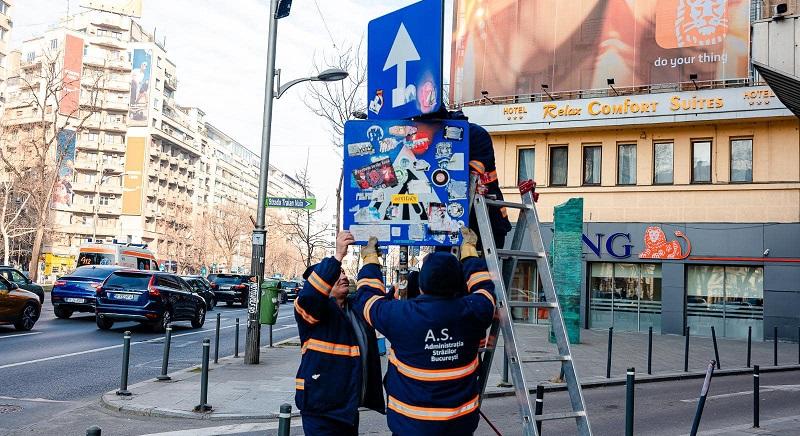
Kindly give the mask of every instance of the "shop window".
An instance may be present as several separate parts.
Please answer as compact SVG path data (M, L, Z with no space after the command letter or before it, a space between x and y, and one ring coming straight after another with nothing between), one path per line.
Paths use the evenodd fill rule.
M618 185L635 185L637 181L637 144L620 144L618 147L618 152L617 156L618 162Z
M535 262L529 261L519 261L512 284L509 290L509 297L511 301L520 302L533 302L546 301L542 287L541 281L539 279ZM511 310L512 318L516 322L535 324L549 323L549 314L547 309L543 309L519 307L513 307Z
M534 168L535 162L535 148L523 148L518 150L518 174L517 181L518 183L525 180L534 180L535 178Z
M736 139L731 141L731 161L730 170L731 168L730 178L731 182L738 182L743 183L752 182L753 157L752 142L750 137L745 139Z
M752 327L753 338L763 338L763 267L696 265L689 265L687 269L687 324L691 329L691 335L710 336L712 325L719 336L735 338L747 338L748 327Z
M556 146L550 148L550 180L549 182L550 186L567 186L568 153L568 146Z
M605 328L612 327L624 331L645 331L652 326L655 332L661 330L661 264L613 263L592 263L590 267L590 328Z
M599 185L601 180L601 157L602 151L600 146L585 146L583 149L583 185Z
M711 183L711 141L696 141L692 143L692 183Z
M670 143L658 143L654 144L654 171L653 184L673 184L673 143L669 142Z

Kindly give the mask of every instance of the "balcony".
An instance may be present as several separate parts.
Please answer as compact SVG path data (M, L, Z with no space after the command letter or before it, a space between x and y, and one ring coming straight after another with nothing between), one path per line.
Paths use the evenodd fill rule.
M118 185L114 185L106 184L104 185L100 185L99 188L99 192L103 194L112 194L121 195L123 191L122 187Z
M81 170L97 171L98 167L98 163L95 161L91 161L83 159L77 159L74 164L74 168Z
M75 203L72 207L72 212L75 213L94 213L94 207L92 204L80 203Z
M96 191L96 187L95 183L91 182L76 182L71 185L74 192L88 192L92 193Z
M94 142L85 140L78 140L76 144L76 148L80 150L96 151L99 150L99 146L97 142L95 140Z
M104 68L115 69L123 71L131 71L131 63L124 58L106 58L98 56L88 55L83 57L84 64L102 67Z
M125 49L126 45L124 41L118 37L112 36L107 36L103 35L101 36L95 35L89 39L90 43L107 47L117 48L121 49Z
M175 166L177 167L179 163L179 158L174 156L170 156L169 159L170 166Z
M153 157L154 158L158 158L160 155L161 154L159 149L156 147L151 146L150 148L149 146L149 156Z
M96 212L100 215L121 215L121 210L120 205L116 203L111 203L107 205L99 205Z
M177 90L178 82L178 81L177 77L168 73L167 74L164 83L166 87L174 91Z
M110 152L114 152L123 153L126 151L126 147L124 144L112 143L104 143L101 148L101 150Z

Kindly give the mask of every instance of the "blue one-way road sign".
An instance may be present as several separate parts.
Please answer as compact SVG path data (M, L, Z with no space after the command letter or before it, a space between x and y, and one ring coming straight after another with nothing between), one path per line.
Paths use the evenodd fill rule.
M368 115L370 119L405 119L436 111L441 105L442 82L443 24L443 0L424 0L370 21L368 28Z

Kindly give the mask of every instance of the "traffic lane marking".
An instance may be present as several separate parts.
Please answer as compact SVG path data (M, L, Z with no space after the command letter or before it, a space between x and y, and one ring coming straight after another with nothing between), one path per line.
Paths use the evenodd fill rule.
M774 385L770 386L766 386L760 387L759 391L760 393L775 392L800 392L800 385ZM742 396L750 396L753 394L753 390L746 390L748 391L743 391L723 394L707 396L707 400L728 398ZM691 403L698 402L698 398L694 398L692 399L679 400L685 403Z
M144 436L208 436L254 432L277 429L279 424L276 422L270 422L266 423L253 423L229 425L213 427L190 429L191 430L173 431L143 435ZM301 419L293 419L291 423L291 427L299 427L303 425Z
M74 401L70 401L54 400L39 398L21 398L4 396L0 396L0 400L7 400L25 402L48 403L77 403Z
M34 332L22 333L0 336L0 339L5 339L24 336L37 335L43 333L43 332L38 331L40 332Z

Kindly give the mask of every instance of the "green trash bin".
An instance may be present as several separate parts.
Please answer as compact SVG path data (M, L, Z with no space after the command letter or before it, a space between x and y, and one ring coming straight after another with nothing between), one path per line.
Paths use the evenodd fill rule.
M278 316L279 300L279 286L280 282L275 280L264 280L261 285L260 306L260 323L266 325L275 325Z

